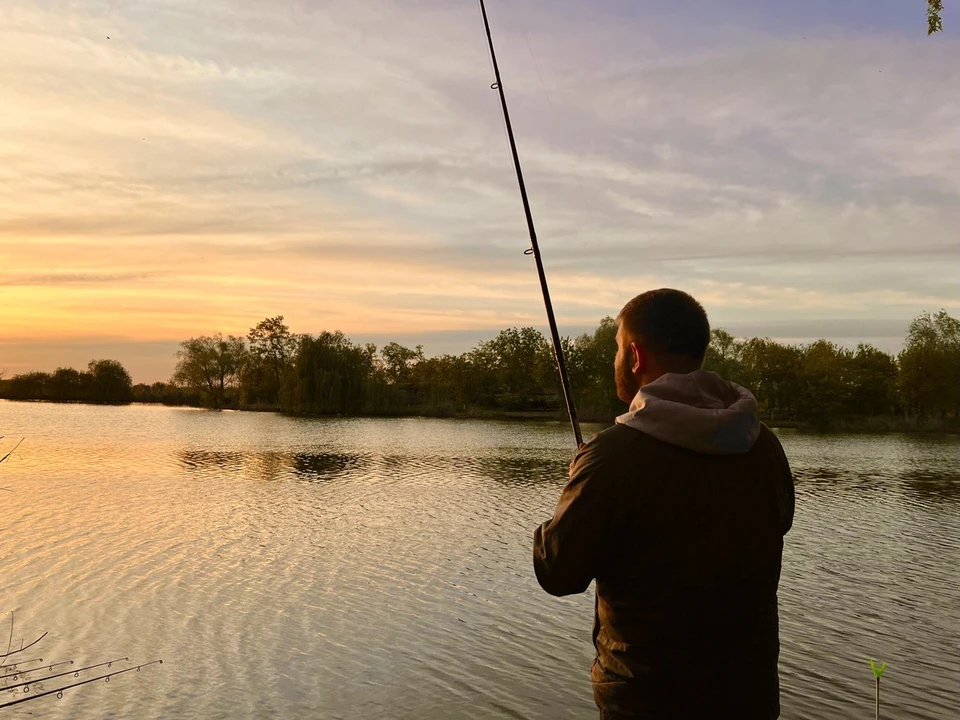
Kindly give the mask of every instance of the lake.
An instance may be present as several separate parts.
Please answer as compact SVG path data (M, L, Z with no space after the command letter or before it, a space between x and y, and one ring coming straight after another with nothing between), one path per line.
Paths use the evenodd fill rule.
M299 419L264 413L215 412L148 406L108 407L0 402L1 457L22 436L27 439L0 469L3 532L0 538L0 636L10 636L10 612L14 612L14 643L48 633L30 657L76 661L74 668L129 655L132 662L164 663L11 708L9 717L81 718L596 718L589 681L593 592L558 600L541 591L532 573L531 544L534 527L550 517L566 476L572 443L568 426L560 423L357 418ZM960 479L957 437L825 436L779 431L796 476L797 510L794 527L786 539L780 597L782 718L873 718L874 685L869 658L889 663L882 687L885 718L942 719L960 717L959 655ZM585 436L602 428L584 425Z

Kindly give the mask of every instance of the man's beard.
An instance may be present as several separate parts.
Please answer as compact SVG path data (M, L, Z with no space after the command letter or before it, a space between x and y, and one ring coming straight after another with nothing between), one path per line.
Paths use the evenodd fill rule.
M615 379L618 398L624 402L631 403L641 386L639 379L629 371L628 364L628 359L622 355L618 355L615 364Z

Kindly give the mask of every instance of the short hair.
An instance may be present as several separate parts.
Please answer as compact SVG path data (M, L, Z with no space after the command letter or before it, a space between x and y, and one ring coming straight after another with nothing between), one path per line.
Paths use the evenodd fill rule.
M710 326L705 310L691 295L676 289L662 288L645 292L631 299L618 314L617 321L625 330L628 338L632 341L642 340L655 355L675 355L688 357L695 360L703 360L710 340Z

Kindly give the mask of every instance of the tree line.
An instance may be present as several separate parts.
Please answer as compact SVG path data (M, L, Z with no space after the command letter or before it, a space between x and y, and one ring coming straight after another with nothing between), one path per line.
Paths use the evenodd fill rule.
M541 412L563 417L565 411L551 344L542 333L531 327L507 329L463 354L426 357L421 346L356 344L339 331L308 335L293 334L280 315L260 321L245 337L215 334L182 341L170 382L133 385L124 367L112 359L92 361L85 373L62 367L51 373L26 373L0 382L0 398L92 402L153 402L221 408L267 409L307 415L348 414L457 416ZM903 349L896 357L865 343L852 350L822 339L810 344L784 344L765 338L737 339L722 328L713 329L704 367L753 390L764 418L781 423L799 423L826 429L877 417L954 428L960 409L960 321L942 312L920 314L910 325ZM616 349L616 323L608 317L591 333L561 339L576 403L583 420L608 421L625 410L617 397L612 367Z
M123 404L133 401L131 376L120 362L108 359L90 361L85 371L79 371L73 368L57 368L54 373L32 372L16 375L7 381L0 380L0 397L7 399L24 400L50 400L64 402L78 402L104 404Z

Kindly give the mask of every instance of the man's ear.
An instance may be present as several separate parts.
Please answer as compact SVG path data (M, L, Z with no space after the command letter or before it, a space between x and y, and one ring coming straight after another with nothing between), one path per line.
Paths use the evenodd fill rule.
M647 363L647 353L645 348L634 342L630 344L632 360L633 360L631 370L634 374L640 374Z

